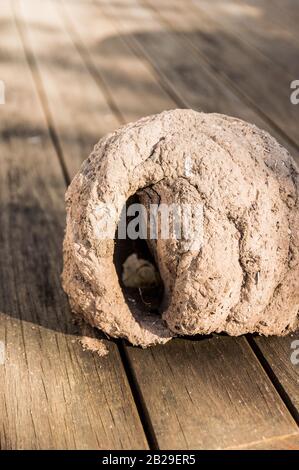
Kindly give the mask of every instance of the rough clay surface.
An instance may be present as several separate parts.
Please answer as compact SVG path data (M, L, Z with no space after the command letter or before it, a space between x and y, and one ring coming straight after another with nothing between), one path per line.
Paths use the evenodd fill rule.
M290 154L267 133L248 123L223 115L198 113L191 110L173 110L145 118L121 128L100 141L71 184L67 193L67 225L64 246L64 262L63 283L73 310L82 315L88 322L114 337L125 337L133 344L144 346L167 342L174 335L209 334L213 332L226 332L232 336L252 332L268 335L283 335L299 327L299 208L298 197L299 181L298 170ZM187 240L158 240L152 247L165 287L164 311L162 317L129 308L122 291L113 261L114 247L113 237L121 210L128 198L136 192L145 205L148 201L198 203L203 205L204 240L201 249L191 251ZM101 222L105 203L114 208L109 216L112 229L111 240L100 240L96 229Z
M89 351L97 354L98 356L103 357L109 354L109 351L103 339L98 338L96 334L95 329L90 326L83 320L76 318L76 323L80 329L80 335L78 339L84 351Z

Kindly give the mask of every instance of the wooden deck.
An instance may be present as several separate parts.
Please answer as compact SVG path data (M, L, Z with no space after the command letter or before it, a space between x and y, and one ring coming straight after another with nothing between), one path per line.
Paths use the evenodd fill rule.
M148 449L299 449L299 366L291 363L291 344L299 335L283 338L213 336L208 338L177 339L166 345L144 350L131 347L120 341L106 341L110 354L104 358L83 350L77 339L78 332L60 283L62 264L62 242L65 224L64 197L66 186L100 137L123 123L170 108L185 107L237 116L270 131L299 160L299 107L290 103L290 82L299 78L299 2L294 0L76 0L0 0L0 79L5 85L6 103L0 107L0 339L5 345L5 362L0 367L0 449Z

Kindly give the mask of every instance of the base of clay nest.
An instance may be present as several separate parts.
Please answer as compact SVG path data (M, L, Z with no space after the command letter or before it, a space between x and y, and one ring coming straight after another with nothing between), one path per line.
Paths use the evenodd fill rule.
M125 338L133 344L144 347L169 341L173 336L223 332L233 335L256 333L268 335L285 335L299 327L299 235L298 170L290 154L267 133L248 123L223 115L198 113L191 110L174 110L145 118L121 128L101 140L72 182L66 195L67 211L67 223L64 247L63 287L68 295L73 312L83 316L86 321L111 336ZM151 204L202 206L202 239L201 246L194 246L188 236L177 239L142 240L143 248L139 242L136 250L128 239L118 240L116 236L121 213L133 196L144 206L148 216ZM193 217L193 223L199 226L199 220ZM107 228L103 238L103 220ZM147 257L142 256L144 249L148 251Z

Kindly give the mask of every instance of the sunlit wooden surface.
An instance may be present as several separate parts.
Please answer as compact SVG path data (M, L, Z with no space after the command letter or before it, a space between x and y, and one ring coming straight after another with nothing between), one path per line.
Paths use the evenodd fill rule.
M0 340L4 343L5 359L0 366L0 449L76 448L113 449L171 448L180 449L280 449L299 448L299 366L291 362L292 343L298 336L279 338L211 336L207 338L177 339L164 346L143 350L115 341L105 340L110 353L105 359L83 350L77 339L78 333L60 283L64 223L64 194L66 186L99 139L120 125L146 115L177 107L230 114L252 122L269 131L299 160L299 107L290 102L290 82L299 78L299 3L295 0L138 0L0 0L0 80L5 84L5 103L0 106Z

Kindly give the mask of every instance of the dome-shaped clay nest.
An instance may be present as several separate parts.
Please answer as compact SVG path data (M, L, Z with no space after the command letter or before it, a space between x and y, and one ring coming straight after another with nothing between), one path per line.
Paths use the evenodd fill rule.
M126 338L132 343L143 347L166 342L176 335L209 334L213 332L225 332L232 335L256 332L267 335L283 335L298 328L299 320L299 237L298 170L290 154L267 133L248 123L224 115L199 113L191 110L173 110L145 118L121 128L100 141L70 185L67 194L67 225L64 246L63 286L69 297L73 311L81 315L92 325L112 336ZM123 209L133 195L144 206L148 217L150 204L174 204L202 208L202 212L193 213L192 222L202 233L201 243L195 243L188 233L179 238L164 238L159 235L157 240L149 240L148 245L164 285L163 299L157 312L142 307L142 303L130 302L130 295L126 294L117 266L117 228ZM130 241L121 239L123 248ZM103 238L103 223L107 230Z

